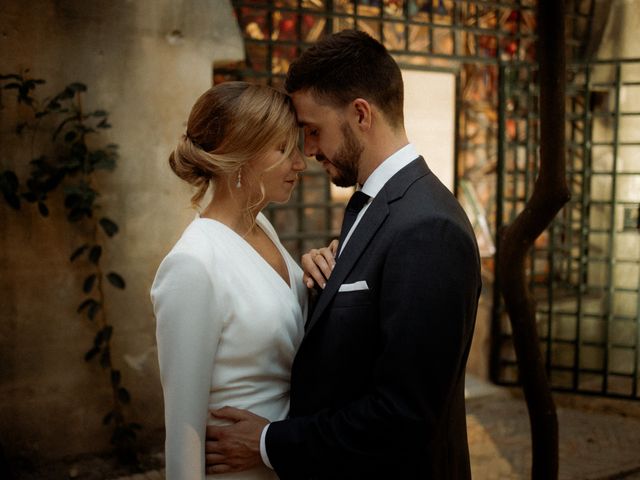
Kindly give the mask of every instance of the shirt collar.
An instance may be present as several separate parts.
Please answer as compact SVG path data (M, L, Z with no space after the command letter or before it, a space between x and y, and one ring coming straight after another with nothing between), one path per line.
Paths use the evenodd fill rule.
M371 174L362 186L361 191L371 197L375 197L384 186L395 174L414 160L419 156L415 147L410 143L398 150L382 162Z

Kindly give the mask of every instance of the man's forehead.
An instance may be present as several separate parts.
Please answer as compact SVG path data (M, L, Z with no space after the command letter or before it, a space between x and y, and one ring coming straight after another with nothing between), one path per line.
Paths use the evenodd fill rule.
M317 123L318 119L326 116L330 107L317 102L317 101L312 93L308 91L298 91L300 92L295 92L291 95L296 113L298 122L302 126Z

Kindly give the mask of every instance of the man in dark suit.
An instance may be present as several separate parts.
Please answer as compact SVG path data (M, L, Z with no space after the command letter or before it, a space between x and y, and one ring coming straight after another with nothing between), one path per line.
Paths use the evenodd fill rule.
M215 414L237 422L229 427L208 427L207 472L239 471L262 461L273 468L281 479L469 479L470 473L464 401L464 370L471 342L481 284L478 250L470 223L455 198L438 180L407 139L403 124L403 89L401 71L383 46L365 33L346 30L320 40L291 65L285 85L293 99L299 122L304 127L305 153L321 162L334 183L341 186L359 185L360 189L348 206L334 269L330 272L325 267L334 261L327 253L316 260L317 250L304 259L308 280L323 287L292 368L290 418L272 423L247 412L226 407Z

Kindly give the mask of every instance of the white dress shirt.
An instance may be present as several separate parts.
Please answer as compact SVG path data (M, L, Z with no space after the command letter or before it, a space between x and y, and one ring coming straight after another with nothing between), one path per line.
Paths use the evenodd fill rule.
M341 253L371 202L391 177L414 160L419 156L414 146L409 143L383 161L372 173L365 182L361 189L363 193L367 194L370 198L363 208L362 208L340 247L339 253Z
M342 245L340 245L340 253L346 244L359 223L365 212L375 197L389 180L400 170L419 157L416 149L413 145L409 143L394 153L382 162L367 179L361 189L363 193L367 194L370 198L363 208L360 211L353 225L345 237ZM262 432L260 442L260 451L262 460L269 468L273 468L269 460L266 450L266 435L269 425L266 425Z

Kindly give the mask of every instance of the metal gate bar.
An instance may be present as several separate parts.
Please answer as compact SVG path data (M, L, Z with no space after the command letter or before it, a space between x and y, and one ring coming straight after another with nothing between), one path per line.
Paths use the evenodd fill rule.
M571 65L567 90L568 98L567 180L574 196L532 250L529 271L532 292L537 300L538 326L548 374L555 390L638 399L640 332L640 233L637 216L640 200L640 142L627 138L630 127L626 126L627 137L622 138L622 121L640 116L640 95L634 98L629 89L635 88L640 93L639 81L629 81L622 68L626 66L633 75L640 76L640 60L625 59ZM510 222L530 193L519 182L531 182L519 167L516 152L521 143L517 128L513 139L503 127L501 131L500 165L498 187L499 203L505 203L498 225ZM510 330L503 306L496 295L494 326L497 341L492 346L492 376L498 383L515 384L518 378ZM507 82L519 66L502 66L501 71L506 79L500 83L503 93L499 111L504 124L513 117L510 110L521 91ZM622 147L627 149L625 158L636 163L630 168L621 164ZM594 72L602 77L603 70L613 78L605 82L593 80ZM635 103L624 105L620 102L623 90ZM597 93L610 101L596 105L592 100ZM630 211L636 211L636 219L629 224ZM609 149L598 155L594 150L598 148ZM527 168L535 171L534 165L527 162ZM527 148L538 144L526 141Z

